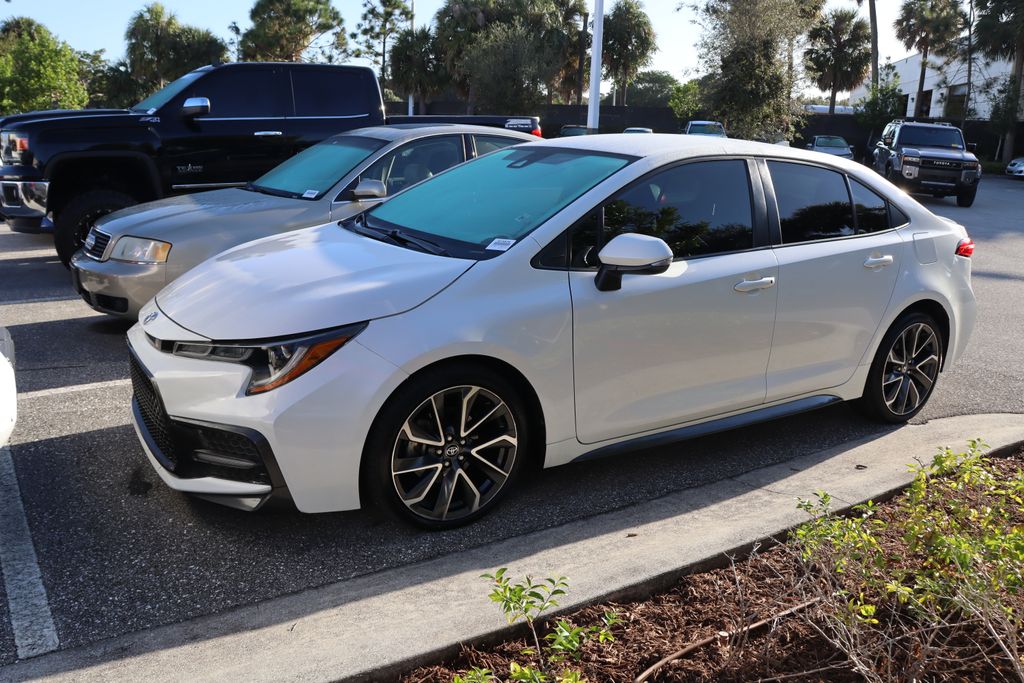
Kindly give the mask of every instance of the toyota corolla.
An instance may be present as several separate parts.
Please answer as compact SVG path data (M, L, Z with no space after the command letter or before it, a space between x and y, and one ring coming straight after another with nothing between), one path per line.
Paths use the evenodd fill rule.
M807 151L726 139L651 134L567 138L508 148L453 168L352 219L255 241L223 253L185 274L144 307L129 334L136 428L151 463L167 486L251 510L275 498L290 499L303 512L323 512L378 505L427 528L467 523L494 508L530 465L552 466L787 415L843 401L856 401L872 417L891 424L906 421L923 409L939 377L963 352L976 316L969 269L974 245L961 225L936 216L864 166Z

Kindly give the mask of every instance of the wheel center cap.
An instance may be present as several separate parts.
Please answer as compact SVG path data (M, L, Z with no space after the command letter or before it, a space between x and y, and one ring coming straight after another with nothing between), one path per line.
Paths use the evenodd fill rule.
M453 458L461 454L463 448L458 444L453 443L446 446L444 450L444 456L447 458Z

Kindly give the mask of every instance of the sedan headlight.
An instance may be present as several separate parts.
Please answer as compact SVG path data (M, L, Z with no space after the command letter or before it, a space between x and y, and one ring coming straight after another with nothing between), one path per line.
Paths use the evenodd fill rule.
M163 241L127 236L118 239L114 246L109 258L113 260L147 264L155 264L165 262L172 245Z
M250 395L264 393L288 383L310 370L343 346L361 332L368 324L364 322L311 335L270 342L247 342L210 344L186 342L174 342L172 354L184 357L245 364L253 370L245 394Z

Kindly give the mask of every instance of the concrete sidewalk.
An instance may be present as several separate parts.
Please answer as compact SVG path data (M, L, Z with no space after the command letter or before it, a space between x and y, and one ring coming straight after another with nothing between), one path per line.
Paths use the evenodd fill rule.
M796 507L797 499L825 489L841 504L852 504L887 494L909 482L908 463L929 461L941 445L963 450L969 438L982 436L995 450L1024 440L1024 415L995 414L946 418L902 429L697 488L682 490L646 503L441 558L354 579L179 624L170 625L32 659L0 669L0 680L144 680L148 683L176 680L394 680L401 671L455 652L460 643L498 637L507 630L495 606L486 597L487 587L479 574L506 565L513 576L568 576L571 591L561 606L568 610L603 599L639 597L670 585L682 574L722 562L723 554L782 533L806 518Z

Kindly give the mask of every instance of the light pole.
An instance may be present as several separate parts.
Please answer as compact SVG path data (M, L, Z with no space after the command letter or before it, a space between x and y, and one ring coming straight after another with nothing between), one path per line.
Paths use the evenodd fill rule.
M410 30L414 30L415 14L415 0L410 0L410 8L411 12L410 19ZM410 93L408 96L408 101L407 112L410 116L414 115L414 96Z
M593 43L591 57L590 90L588 109L587 128L596 132L599 128L601 71L602 59L603 25L603 0L595 0Z

